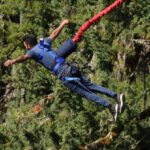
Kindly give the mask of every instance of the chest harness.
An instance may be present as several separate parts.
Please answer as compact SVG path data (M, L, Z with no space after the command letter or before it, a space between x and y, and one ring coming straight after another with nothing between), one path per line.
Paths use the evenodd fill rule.
M48 52L51 58L53 58L53 60L52 64L54 64L53 68L52 69L52 74L56 75L56 73L61 64L63 64L65 61L65 58L68 56L71 54L74 49L75 49L73 44L72 44L70 40L66 41L63 46L59 48L57 52L51 51L49 46L44 44L44 39L42 38L40 38L40 41L38 45L40 49L40 53L39 60L42 61L44 57L44 50L45 52L44 48L47 49ZM61 79L65 82L66 81L78 81L81 79L77 77L68 77L66 76ZM60 56L64 56L62 57ZM65 57L64 59L63 57L64 57Z
M50 47L44 44L44 39L42 38L40 38L40 43L38 45L40 49L40 55L39 60L42 61L44 57L44 50L45 52L44 48L46 48L51 58L52 56L53 60L52 64L54 64L53 68L52 69L52 74L56 74L57 71L61 64L64 63L65 59L61 57L58 56L55 52L50 50Z

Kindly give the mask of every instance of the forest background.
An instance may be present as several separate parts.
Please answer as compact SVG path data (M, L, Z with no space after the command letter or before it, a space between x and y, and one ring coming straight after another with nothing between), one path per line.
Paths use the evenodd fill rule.
M39 39L42 36L46 37L56 28L63 19L69 18L71 22L70 25L65 27L60 35L53 43L53 48L57 49L66 39L71 38L83 23L113 2L112 0L59 0L0 0L0 149L22 149L27 150L31 149L48 150L77 150L81 145L85 145L92 142L97 139L106 135L109 130L117 124L109 124L107 120L112 117L107 110L101 106L83 98L79 97L62 86L59 81L53 76L51 76L50 72L31 60L21 63L15 65L10 68L6 68L2 65L5 60L15 58L20 55L26 53L23 46L22 38L26 33L36 34ZM128 0L121 6L117 8L87 30L78 45L78 50L67 59L79 66L86 76L94 82L111 89L119 93L124 92L126 96L126 108L123 114L119 118L118 123L125 126L124 130L120 134L113 143L108 146L102 146L101 149L146 149L150 149L150 144L149 140L150 134L150 119L146 118L141 121L132 119L144 110L150 107L150 78L149 74L150 66L150 0ZM114 101L102 95L113 103Z

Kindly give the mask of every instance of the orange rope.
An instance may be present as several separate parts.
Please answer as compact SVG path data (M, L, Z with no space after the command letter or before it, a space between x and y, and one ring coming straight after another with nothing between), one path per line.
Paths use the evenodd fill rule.
M102 18L100 17L102 17L107 14L118 6L122 4L125 0L116 0L115 2L103 10L101 11L90 19L83 25L81 26L73 38L73 42L76 43L80 40L81 37L84 33L90 26L96 22Z

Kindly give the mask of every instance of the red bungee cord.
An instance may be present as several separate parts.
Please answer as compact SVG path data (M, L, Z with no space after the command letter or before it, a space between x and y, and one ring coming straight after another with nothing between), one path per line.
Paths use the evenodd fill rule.
M100 17L102 17L107 14L118 6L122 4L125 0L116 0L115 2L103 10L101 11L90 19L83 25L81 26L75 35L72 40L73 40L74 43L77 43L80 39L81 37L84 33L90 26L96 22L102 18Z

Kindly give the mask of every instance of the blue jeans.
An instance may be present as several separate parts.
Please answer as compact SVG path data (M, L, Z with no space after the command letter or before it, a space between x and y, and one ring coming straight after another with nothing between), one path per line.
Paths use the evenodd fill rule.
M72 91L83 97L87 98L89 100L93 101L106 107L107 107L111 104L109 102L100 96L95 93L98 92L102 94L104 94L112 98L115 98L117 95L118 94L104 87L92 83L88 80L82 75L81 74L79 70L75 70L74 67L73 67L69 65L64 65L58 70L58 74L57 74L60 80L62 81L63 85L70 89ZM70 81L64 80L64 77L76 77L80 80L74 80ZM63 76L60 75L63 74ZM72 73L73 71L73 75ZM64 73L65 72L67 73Z

